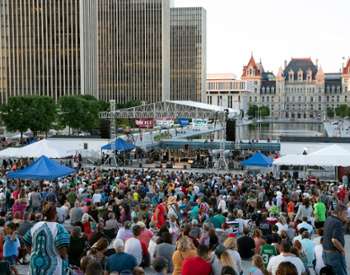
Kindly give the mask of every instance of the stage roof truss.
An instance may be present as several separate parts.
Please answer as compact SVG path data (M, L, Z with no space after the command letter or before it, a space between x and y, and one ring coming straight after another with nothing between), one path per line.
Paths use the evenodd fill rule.
M224 120L226 112L229 112L230 114L235 116L239 114L239 112L232 109L209 105L208 104L186 101L184 101L182 105L181 101L163 101L165 102L160 102L143 105L138 106L130 108L117 110L113 112L101 112L99 117L104 119L121 118L128 118L133 119L152 118L157 119L176 118L180 117L187 118L198 118L207 119Z

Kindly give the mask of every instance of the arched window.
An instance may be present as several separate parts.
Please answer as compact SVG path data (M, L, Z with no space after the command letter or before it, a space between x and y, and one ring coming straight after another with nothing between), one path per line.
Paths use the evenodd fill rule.
M307 75L307 80L308 82L312 81L312 71L310 70L308 70Z
M300 70L298 72L298 81L302 81L303 79L303 72L304 71Z
M291 69L291 71L289 71L289 81L294 81L294 73Z

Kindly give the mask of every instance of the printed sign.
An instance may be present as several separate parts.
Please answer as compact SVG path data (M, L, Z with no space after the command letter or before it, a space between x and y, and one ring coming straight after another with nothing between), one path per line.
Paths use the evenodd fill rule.
M153 128L154 126L154 120L151 118L147 119L137 119L136 118L135 123L138 128Z

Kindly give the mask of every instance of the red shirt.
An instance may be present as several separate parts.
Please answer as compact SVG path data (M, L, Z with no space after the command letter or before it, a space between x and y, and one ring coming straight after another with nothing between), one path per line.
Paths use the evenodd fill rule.
M164 206L163 203L159 203L161 204L158 204L153 215L153 219L156 223L156 225L158 229L161 228L162 225L165 224L166 220L165 219L166 211Z
M192 257L184 260L184 261L181 274L184 275L209 275L212 273L212 269L211 264L200 257L196 256L198 257Z
M295 205L293 201L290 201L288 204L287 209L288 207L288 213L294 213Z

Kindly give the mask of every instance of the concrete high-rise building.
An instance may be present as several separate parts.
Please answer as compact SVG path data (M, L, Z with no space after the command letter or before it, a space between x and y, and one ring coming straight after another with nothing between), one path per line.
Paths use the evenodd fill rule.
M185 8L171 9L171 0L47 0L43 1L27 0L0 0L0 104L5 103L10 96L31 95L46 95L58 100L60 96L87 94L106 101L113 99L120 103L132 100L140 100L146 102L153 102L170 99L201 100L205 94L206 64L206 11L201 8Z
M171 40L171 80L170 85L171 99L176 100L183 100L204 101L206 90L206 10L198 7L191 8L171 8Z
M126 102L132 100L139 100L147 102L153 102L170 99L170 0L105 0L99 2L99 90L100 98L104 100L114 99L118 102Z
M81 1L77 0L44 1L0 0L0 103L6 102L9 97L23 95L47 95L52 97L56 100L61 96L67 95L86 94L97 95L97 62L96 58L97 44L94 44L95 38L90 36L96 35L96 0L90 0Z

